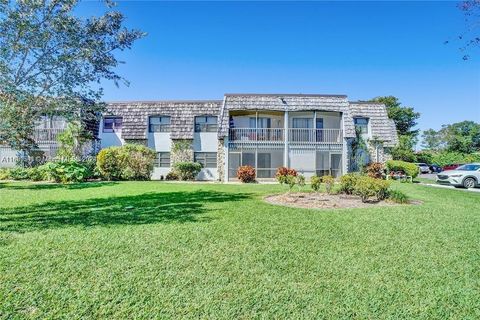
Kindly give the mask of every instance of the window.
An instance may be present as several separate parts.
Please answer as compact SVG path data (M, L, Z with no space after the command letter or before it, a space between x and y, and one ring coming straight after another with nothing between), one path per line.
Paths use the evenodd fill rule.
M217 121L217 117L215 116L198 116L200 117L195 117L195 132L216 132L218 127Z
M368 118L354 118L355 129L360 131L360 133L364 134L368 133Z
M313 119L309 118L293 118L292 120L292 124L293 128L313 128Z
M122 131L121 130L122 128L122 118L120 117L105 117L103 121L103 132L109 133Z
M170 167L170 153L168 152L157 152L156 157L155 163L155 167L168 168Z
M168 116L154 116L149 118L149 132L170 132L170 128L171 118Z
M213 152L195 152L194 155L194 161L200 163L201 163L204 168L216 168L217 166L217 153Z

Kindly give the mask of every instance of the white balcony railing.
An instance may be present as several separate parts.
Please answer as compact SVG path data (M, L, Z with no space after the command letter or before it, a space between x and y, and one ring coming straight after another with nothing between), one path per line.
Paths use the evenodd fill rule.
M44 143L49 142L47 143L57 142L58 135L64 131L66 130L64 129L52 128L45 128L41 129L35 129L33 133L33 139L38 143Z
M235 129L230 129L229 138L230 141L240 141L247 142L251 141L274 142L280 142L284 141L284 128L237 128Z
M294 143L316 143L320 144L324 143L329 144L341 144L343 141L343 129L300 129L292 128L288 130L288 141ZM233 142L285 142L285 129L281 128L263 128L259 129L251 128L234 128L229 130L229 140Z
M341 144L343 141L343 129L304 129L290 128L289 131L289 141L296 143L316 143Z

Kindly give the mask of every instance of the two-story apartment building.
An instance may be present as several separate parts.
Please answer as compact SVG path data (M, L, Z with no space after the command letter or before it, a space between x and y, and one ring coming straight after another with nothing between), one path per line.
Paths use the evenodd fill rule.
M249 165L256 169L257 179L272 179L279 166L292 167L307 176L330 174L337 177L350 170L352 157L351 145L358 129L367 143L368 149L364 162L374 161L383 162L389 157L389 150L398 142L394 122L389 119L384 104L368 102L349 102L345 95L273 94L226 94L223 100L199 101L150 101L110 103L101 123L99 138L103 147L132 142L144 144L158 152L152 179L159 179L166 176L176 161L185 160L200 162L203 167L198 179L228 181L235 180L238 166Z
M222 100L194 101L134 101L109 103L97 127L90 129L95 137L92 150L129 143L141 143L155 150L157 154L152 179L160 179L168 174L176 161L198 161L204 166L197 179L228 181L236 180L236 172L239 166L248 165L255 167L258 180L273 178L278 167L284 166L293 168L307 176L329 174L337 177L352 170L352 143L356 137L356 128L366 142L368 149L363 157L365 162L384 162L389 156L389 150L398 143L395 125L388 117L384 104L368 102L349 102L346 95L286 94L226 94ZM35 138L41 151L51 158L58 147L57 136L66 126L65 120L54 117L41 119L35 132ZM5 147L0 147L1 166L13 165L11 161L4 162L5 156L14 157L15 151Z

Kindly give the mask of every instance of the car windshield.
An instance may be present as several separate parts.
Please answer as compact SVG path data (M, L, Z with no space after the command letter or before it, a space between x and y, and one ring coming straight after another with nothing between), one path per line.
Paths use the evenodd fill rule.
M423 163L418 163L419 166L427 166L427 164Z
M456 170L467 171L475 171L479 169L480 169L480 164L466 164L468 165L463 165L457 168Z

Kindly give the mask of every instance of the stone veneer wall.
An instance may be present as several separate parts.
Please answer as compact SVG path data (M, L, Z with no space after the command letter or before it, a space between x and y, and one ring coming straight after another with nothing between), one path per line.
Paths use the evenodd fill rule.
M377 162L384 163L389 160L391 160L391 156L390 151L388 147L384 147L383 143L378 144L378 159L376 159L376 155L375 144L369 143L368 144L368 149L370 156L371 161L373 162L376 160Z
M170 157L171 161L171 167L173 167L175 163L180 162L194 162L193 139L172 139L172 145Z
M225 179L224 180L225 168L225 154L224 143L224 139L220 139L218 140L217 157L217 166L218 180L223 182Z

